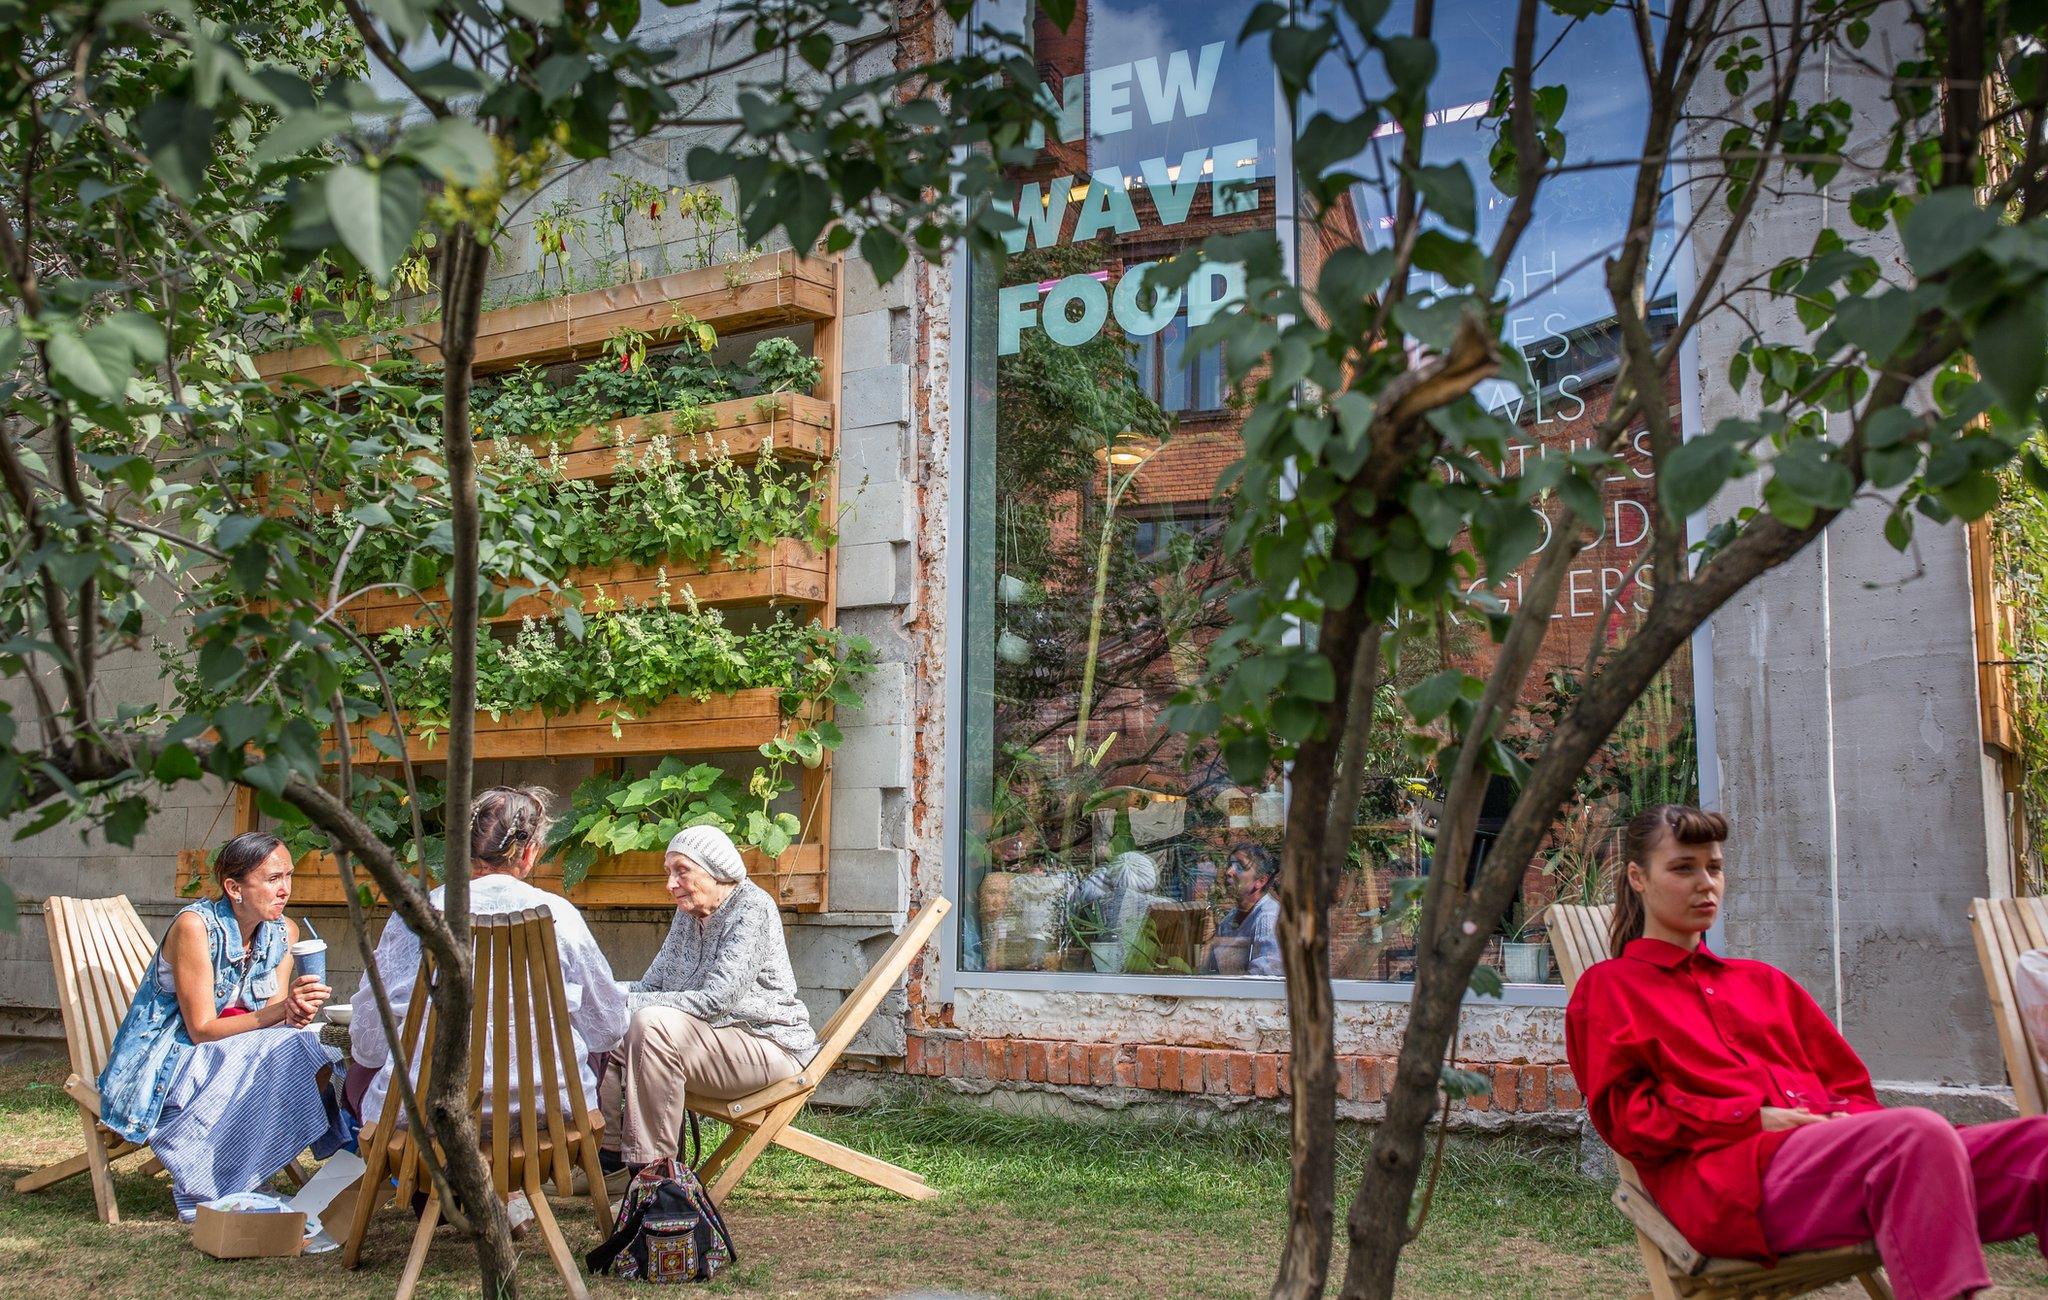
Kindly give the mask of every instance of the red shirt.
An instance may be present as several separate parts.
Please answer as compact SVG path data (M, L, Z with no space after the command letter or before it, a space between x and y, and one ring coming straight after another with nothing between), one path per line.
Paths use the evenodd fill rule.
M1772 1259L1759 1218L1762 1172L1790 1131L1763 1132L1760 1107L1807 1108L1818 1114L1878 1110L1868 1070L1828 1017L1798 983L1769 964L1720 957L1701 945L1694 953L1657 939L1629 942L1621 959L1599 962L1583 973L1566 1012L1567 1053L1594 1127L1616 1152L1631 1161L1661 1210L1698 1250L1711 1255Z

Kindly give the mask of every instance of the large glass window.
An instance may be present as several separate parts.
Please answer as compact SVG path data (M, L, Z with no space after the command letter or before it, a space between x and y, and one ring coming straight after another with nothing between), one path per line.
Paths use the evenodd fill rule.
M1235 42L1249 3L1190 6L1140 0L1084 0L1066 33L1040 19L1034 32L1041 77L1063 120L1030 168L1019 171L1021 229L999 278L982 268L972 281L965 525L966 569L962 971L1278 977L1269 873L1277 861L1284 795L1279 773L1250 789L1232 783L1216 755L1164 727L1166 704L1196 673L1241 571L1220 545L1227 508L1212 492L1241 445L1218 354L1186 347L1186 334L1240 291L1235 267L1205 266L1179 296L1146 291L1144 269L1219 232L1276 228L1286 154L1269 61ZM1614 366L1613 325L1598 265L1626 218L1628 173L1594 168L1561 179L1546 196L1501 291L1537 381L1531 392L1500 385L1490 396L1524 431L1519 457L1571 449L1604 413ZM1696 797L1689 665L1678 663L1622 730L1525 876L1521 902L1491 954L1512 981L1555 981L1538 913L1553 897L1597 892L1621 822L1643 801ZM1432 774L1409 767L1386 728L1334 922L1333 972L1342 979L1396 981L1413 976L1413 936L1405 904L1428 867ZM1531 735L1569 699L1594 636L1625 637L1655 579L1646 562L1657 502L1644 455L1632 453L1607 484L1608 529L1571 574L1522 723ZM1575 160L1630 158L1643 101L1626 14L1555 25L1542 81L1571 84L1564 126ZM1479 120L1506 56L1515 8L1507 0L1440 2L1435 25L1443 55L1425 148L1432 161L1466 159L1484 195L1491 130ZM1334 243L1384 240L1388 204L1369 150L1346 209L1294 234L1305 276ZM1493 648L1474 624L1447 639L1452 663L1484 672ZM1333 83L1321 92L1338 112L1355 111L1356 88ZM1390 692L1440 667L1411 654ZM1506 202L1481 200L1489 235Z

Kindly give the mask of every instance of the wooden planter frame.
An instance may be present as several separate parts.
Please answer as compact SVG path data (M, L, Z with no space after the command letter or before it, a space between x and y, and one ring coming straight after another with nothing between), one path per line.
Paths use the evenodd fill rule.
M483 313L474 368L477 373L587 358L621 327L646 331L662 342L678 336L685 315L726 334L810 322L822 374L814 393L738 399L712 405L708 429L680 434L670 413L623 419L577 432L559 450L571 478L603 480L613 473L621 446L630 454L662 440L673 440L677 454L727 448L735 458L784 457L830 462L835 456L844 292L842 263L784 252ZM784 718L774 690L750 690L700 701L681 697L648 706L591 705L562 714L477 715L475 756L479 761L588 758L598 772L629 756L704 755L756 748L804 719ZM729 607L795 604L828 628L836 623L836 547L815 552L801 542L787 541L698 569L666 568L671 589L689 586L700 603ZM821 912L828 908L831 756L801 773L799 811L806 837L772 862L754 850L745 853L749 874L788 911ZM384 345L357 339L270 352L256 358L257 374L275 383L340 384L357 377L359 365L395 355ZM625 854L601 860L568 896L585 907L670 907L659 854ZM652 596L660 566L619 564L570 573L563 586L578 589L601 583L609 596ZM293 894L298 902L343 904L337 865L327 854L310 854L297 865ZM351 620L368 632L424 619L426 601L446 601L438 592L353 606ZM429 364L440 362L438 321L405 330L412 354ZM445 735L407 737L408 758L427 763L445 760ZM386 768L396 763L358 731L351 735L351 763ZM543 592L520 601L496 622L555 609L560 598ZM236 830L254 829L258 817L246 790L237 801ZM827 489L837 502L838 470L834 462ZM536 873L560 887L560 868ZM181 886L191 865L180 855ZM523 438L537 452L548 440Z

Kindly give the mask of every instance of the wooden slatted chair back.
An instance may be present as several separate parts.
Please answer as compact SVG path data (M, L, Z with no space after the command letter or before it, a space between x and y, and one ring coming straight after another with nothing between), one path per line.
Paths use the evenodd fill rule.
M1593 906L1553 904L1547 912L1548 930L1564 984L1569 990L1590 966L1608 957L1608 935L1613 913L1613 904Z
M2018 961L2026 950L2048 948L2048 899L2037 897L1973 900L1970 911L1973 932L1996 1025L2014 1091L2016 1107L2024 1117L2048 1113L2048 1078L2041 1070L2039 1050L2048 1045L2033 1043L2021 1015L2017 994Z
M158 947L125 895L93 899L53 897L45 901L45 917L72 1071L83 1083L94 1084L107 1063L115 1036Z

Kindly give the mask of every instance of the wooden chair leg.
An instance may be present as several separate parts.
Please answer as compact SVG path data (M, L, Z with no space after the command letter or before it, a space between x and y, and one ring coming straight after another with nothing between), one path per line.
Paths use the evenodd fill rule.
M422 1274L433 1235L440 1219L441 1209L438 1199L430 1195L415 1234L405 1267L399 1281L394 1300L410 1300Z
M784 1128L773 1138L776 1144L889 1191L917 1201L935 1198L938 1194L921 1175L799 1129L792 1124Z
M807 1096L800 1095L771 1108L762 1115L758 1124L735 1149L732 1139L742 1133L738 1128L705 1163L704 1171L698 1174L714 1203L722 1203L751 1166L769 1148L802 1107Z
M104 1138L94 1117L81 1110L80 1115L86 1147L85 1151L99 1219L106 1224L119 1224L120 1218L111 1173L111 1161Z
M14 1191L19 1194L31 1193L78 1175L87 1173L91 1167L88 1151L81 1151L74 1155L22 1176L14 1182Z
M1656 1300L1680 1300L1679 1294L1669 1275L1664 1254L1653 1240L1639 1231L1637 1235L1637 1243L1647 1273L1651 1294Z
M526 1165L525 1188L535 1219L535 1227L572 1300L588 1300L588 1292L581 1278L581 1266L569 1247L542 1191L537 1160L529 1160ZM604 1195L601 1181L598 1185L599 1196Z
M1885 1274L1880 1270L1873 1270L1858 1275L1858 1280L1871 1300L1894 1300L1894 1293Z
M603 1171L599 1160L598 1143L594 1136L586 1135L579 1143L579 1161L586 1178L597 1228L601 1239L610 1235L614 1229L614 1221Z
M364 1142L365 1168L344 1242L343 1267L350 1269L358 1267L368 1223L386 1194L387 1145L380 1141Z

